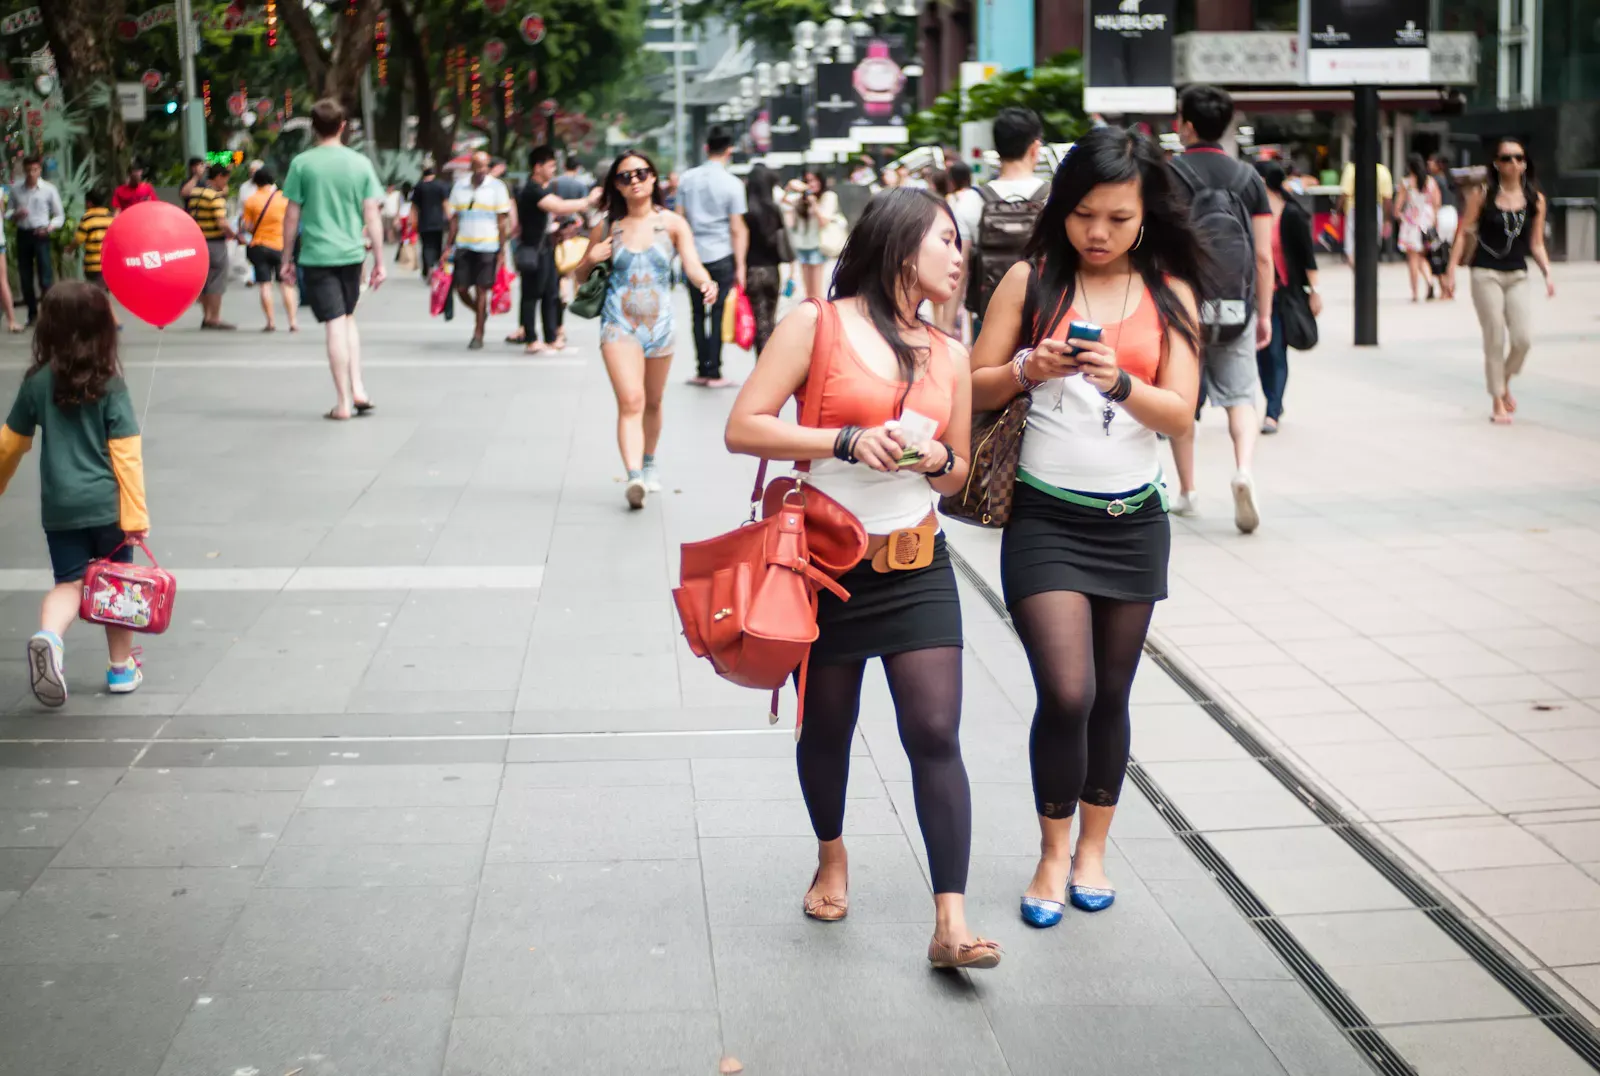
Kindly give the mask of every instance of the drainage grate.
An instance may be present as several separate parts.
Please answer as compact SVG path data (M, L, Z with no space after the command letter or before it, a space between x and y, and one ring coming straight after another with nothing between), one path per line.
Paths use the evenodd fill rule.
M1196 831L1188 819L1136 760L1129 760L1128 775L1186 847L1207 870L1267 944L1275 952L1374 1069L1385 1076L1416 1076L1416 1070L1398 1053L1292 933L1288 931L1203 834ZM1218 704L1208 698L1188 676L1179 677L1165 657L1153 648L1146 648L1153 658L1185 688L1209 713L1232 732L1238 723ZM1001 598L958 551L949 549L953 563L1009 627L1015 628ZM1315 790L1306 787L1282 764L1274 774L1315 811L1319 798ZM1240 729L1249 742L1241 741L1259 762L1275 762L1248 730ZM1344 822L1337 810L1331 810L1331 817ZM1318 811L1325 822L1330 817Z

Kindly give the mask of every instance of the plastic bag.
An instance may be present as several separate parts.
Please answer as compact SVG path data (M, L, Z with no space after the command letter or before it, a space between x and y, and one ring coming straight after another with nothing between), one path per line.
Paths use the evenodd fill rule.
M752 305L744 289L736 287L734 295L729 305L735 310L735 323L734 342L740 349L753 350L756 338L756 323Z
M442 262L435 266L429 278L430 294L430 316L437 316L444 312L450 297L453 276L452 271Z
M503 315L509 313L512 308L512 299L511 290L515 277L509 267L502 265L498 270L491 294L490 305L490 313L494 315Z

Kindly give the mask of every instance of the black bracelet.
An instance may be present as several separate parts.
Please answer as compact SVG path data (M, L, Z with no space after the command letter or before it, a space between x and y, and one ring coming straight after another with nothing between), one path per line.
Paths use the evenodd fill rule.
M936 477L942 477L951 473L954 469L956 465L956 457L950 445L946 442L941 441L937 443L940 443L947 453L947 457L946 462Z
M856 439L863 429L856 425L847 425L838 432L833 448L833 455L839 460L853 464L858 462L854 455L854 447Z
M1119 369L1117 381L1110 390L1102 391L1101 395L1106 399L1112 402L1120 403L1126 400L1131 394L1133 385L1131 376L1126 369Z

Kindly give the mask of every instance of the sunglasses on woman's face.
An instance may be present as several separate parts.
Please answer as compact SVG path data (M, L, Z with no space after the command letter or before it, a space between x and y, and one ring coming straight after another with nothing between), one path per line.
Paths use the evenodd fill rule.
M1497 157L1497 161L1504 164L1517 163L1523 163L1526 159L1524 154L1503 154Z
M652 177L653 173L649 168L640 168L634 170L619 172L616 180L621 184L628 185L638 182L642 183Z

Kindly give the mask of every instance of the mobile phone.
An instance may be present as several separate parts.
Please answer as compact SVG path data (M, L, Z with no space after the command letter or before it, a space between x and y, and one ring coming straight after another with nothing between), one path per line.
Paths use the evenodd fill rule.
M1098 342L1102 339L1102 330L1100 326L1089 322L1079 321L1072 321L1069 325L1067 336L1068 341L1076 339ZM1082 348L1072 348L1069 353L1075 355L1081 353Z

